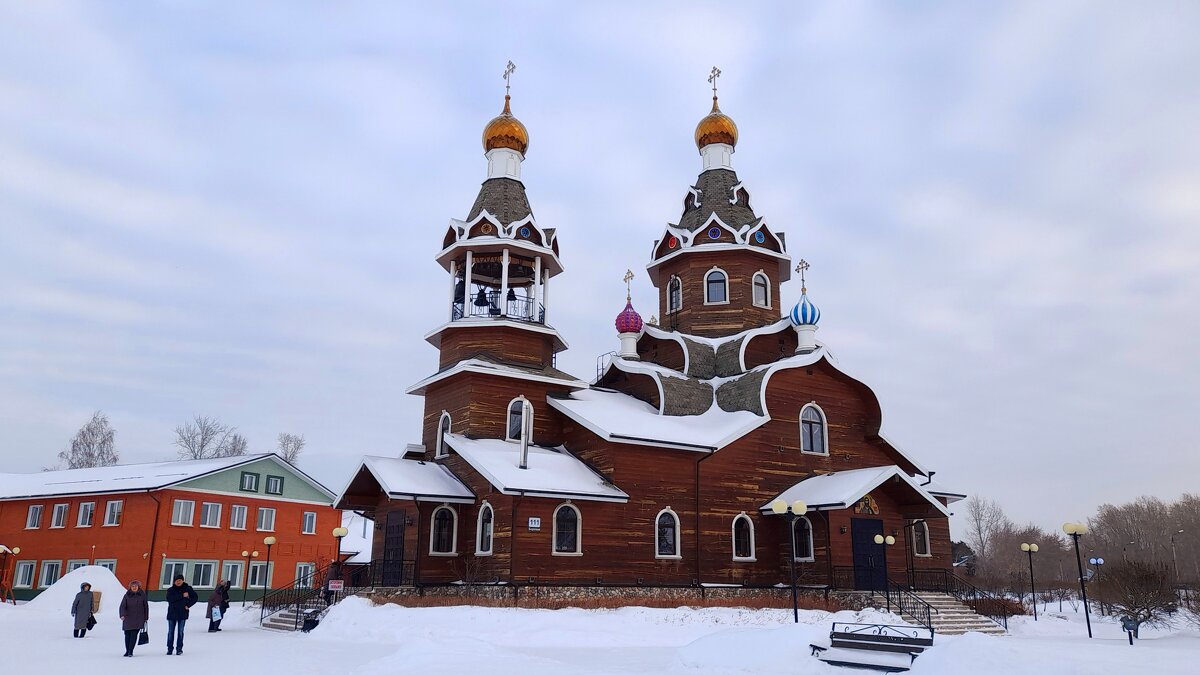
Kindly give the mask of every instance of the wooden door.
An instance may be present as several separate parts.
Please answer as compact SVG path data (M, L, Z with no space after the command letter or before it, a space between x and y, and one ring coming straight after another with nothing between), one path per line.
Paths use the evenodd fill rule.
M859 518L851 518L851 527L855 588L859 590L886 590L887 577L885 544L875 544L874 537L883 534L883 523L881 519Z
M385 528L382 562L381 586L403 586L404 552L406 510L402 509L388 511Z

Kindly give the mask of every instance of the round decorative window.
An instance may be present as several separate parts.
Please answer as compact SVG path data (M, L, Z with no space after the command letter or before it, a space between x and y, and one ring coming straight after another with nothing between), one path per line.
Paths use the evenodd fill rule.
M481 232L484 234L491 234L493 230L492 224L488 223L484 223L481 228Z
M717 227L712 227L708 232L708 236L712 239L719 239L721 235L721 229Z
M530 228L526 226L527 227L522 227L519 231L520 236L528 238L531 234Z
M756 242L761 244L765 242L765 234L761 231L757 231L754 236Z
M677 237L671 236L668 240L667 244L669 249L674 249L678 247L679 243Z

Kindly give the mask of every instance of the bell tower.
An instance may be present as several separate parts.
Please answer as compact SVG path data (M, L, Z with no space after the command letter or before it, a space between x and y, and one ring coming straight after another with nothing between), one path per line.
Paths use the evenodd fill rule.
M783 235L772 231L763 218L757 217L751 205L751 194L733 170L732 159L738 140L738 129L733 119L720 110L717 93L717 80L722 72L714 66L708 79L713 89L712 110L698 123L693 136L703 164L698 180L683 197L683 211L677 224L668 225L661 239L656 242L648 269L652 282L659 291L659 324L663 328L706 337L722 337L779 321L782 316L779 294L780 285L790 278L790 262Z

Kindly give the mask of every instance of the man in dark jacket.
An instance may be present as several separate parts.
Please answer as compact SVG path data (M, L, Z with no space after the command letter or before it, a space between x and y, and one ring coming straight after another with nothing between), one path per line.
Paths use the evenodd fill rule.
M184 582L184 578L182 574L174 576L173 585L166 591L166 600L168 604L167 617L168 624L167 641L167 655L173 654L182 655L183 651L184 631L190 607L197 602L196 594L193 588ZM178 630L178 636L176 640L176 630Z

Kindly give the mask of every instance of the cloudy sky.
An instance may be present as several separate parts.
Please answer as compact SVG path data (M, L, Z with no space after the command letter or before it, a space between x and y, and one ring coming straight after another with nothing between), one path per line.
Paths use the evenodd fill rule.
M887 434L933 469L947 486L996 498L1013 517L1049 526L1086 516L1101 502L1199 490L1200 460L1192 429L1200 409L1200 10L1196 3L922 3L633 4L593 8L557 3L401 8L399 3L27 3L0 1L0 469L31 472L49 464L94 409L110 414L124 462L170 458L174 427L194 414L214 415L242 430L254 451L271 450L278 431L304 433L309 444L302 466L338 490L360 454L392 454L419 437L420 400L403 389L436 369L436 353L420 337L444 319L448 280L432 259L450 217L464 218L485 174L479 132L502 104L504 62L516 61L513 109L532 133L523 175L540 225L559 228L566 273L556 279L548 315L572 346L559 365L588 379L597 355L617 347L610 322L621 306L625 268L640 271L633 300L648 315L656 310L645 268L651 245L700 171L691 131L709 106L708 70L721 66L721 103L742 130L734 165L753 193L756 210L787 235L792 255L811 260L810 294L824 311L820 338L881 396ZM783 291L789 305L800 291L794 282Z

